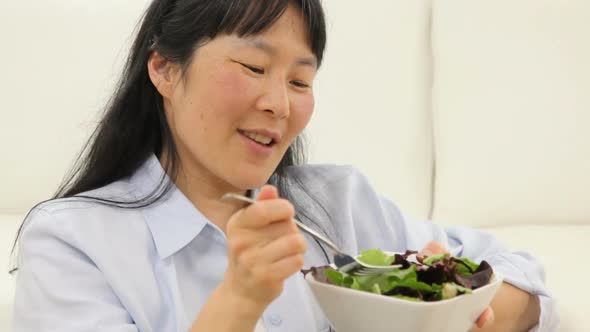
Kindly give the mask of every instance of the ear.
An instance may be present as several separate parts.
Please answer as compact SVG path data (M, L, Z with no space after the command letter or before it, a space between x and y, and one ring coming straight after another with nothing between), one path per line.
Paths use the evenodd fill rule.
M166 98L170 98L177 80L177 76L179 72L179 66L159 54L160 53L154 51L149 57L147 65L150 79L160 94Z

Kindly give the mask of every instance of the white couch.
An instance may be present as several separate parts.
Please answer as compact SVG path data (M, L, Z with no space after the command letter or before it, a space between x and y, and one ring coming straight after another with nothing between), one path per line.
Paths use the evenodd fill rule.
M546 265L548 285L558 299L562 322L560 331L586 331L590 325L584 304L590 295L585 283L590 270L586 259L590 229L590 97L590 0L523 0L382 0L362 1L324 0L329 24L329 43L325 62L316 84L317 108L308 132L312 162L352 163L366 173L378 189L398 203L410 218L480 227L499 236L510 248L532 252ZM0 196L0 268L8 267L8 255L18 225L31 205L51 195L93 126L119 70L136 21L149 0L64 1L0 1L0 38L2 42L3 78L0 82L3 106L0 124L1 177ZM14 287L13 277L0 273L0 331L9 330Z

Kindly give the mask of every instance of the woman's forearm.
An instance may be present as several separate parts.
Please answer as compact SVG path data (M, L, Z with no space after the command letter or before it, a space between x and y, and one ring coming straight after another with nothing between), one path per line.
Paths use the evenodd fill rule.
M527 331L538 324L540 316L540 305L537 297L526 292L507 283L503 283L496 294L491 304L494 314L494 322L482 329L475 328L473 331L482 332L490 332L494 331L503 332L520 332Z
M190 332L208 332L212 331L219 332L253 332L257 322L265 309L239 298L230 290L222 285L215 289L208 301L203 307L198 316L194 322Z

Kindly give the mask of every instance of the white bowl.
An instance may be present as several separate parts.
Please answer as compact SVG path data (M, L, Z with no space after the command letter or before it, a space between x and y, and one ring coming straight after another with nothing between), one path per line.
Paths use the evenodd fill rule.
M433 302L418 302L400 299L323 283L315 280L311 272L304 276L324 313L337 332L392 332L396 331L407 332L465 332L470 330L479 316L490 303L503 280L495 271L489 284L475 290L470 294L461 295L450 299Z

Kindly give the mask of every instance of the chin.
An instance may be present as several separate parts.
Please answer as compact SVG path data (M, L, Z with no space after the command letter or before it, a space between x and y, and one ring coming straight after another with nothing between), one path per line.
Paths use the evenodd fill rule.
M247 190L252 189L259 188L266 184L271 176L273 172L264 172L259 169L249 172L242 172L239 174L235 174L231 177L233 178L231 182L237 188L241 190Z

